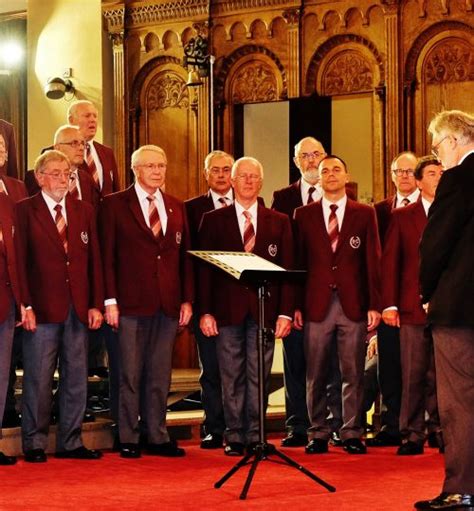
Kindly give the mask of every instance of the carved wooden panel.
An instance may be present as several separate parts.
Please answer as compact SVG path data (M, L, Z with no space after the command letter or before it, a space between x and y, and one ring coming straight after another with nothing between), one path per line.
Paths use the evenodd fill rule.
M327 66L323 77L322 86L323 94L332 96L336 95L365 92L373 90L374 86L373 72L370 64L363 55L355 51L344 51L339 53L331 60Z
M474 68L473 49L469 42L461 39L450 39L442 42L433 48L427 56L424 65L424 76L427 84L437 84L451 82L458 82L474 80Z
M188 89L183 79L177 73L167 72L162 72L155 77L151 83L147 92L146 107L149 110L155 110L167 108L172 108L187 109L189 105L189 98Z
M247 64L238 70L234 78L232 89L232 103L248 103L273 101L278 99L277 84L277 80L271 68L263 62L252 62Z

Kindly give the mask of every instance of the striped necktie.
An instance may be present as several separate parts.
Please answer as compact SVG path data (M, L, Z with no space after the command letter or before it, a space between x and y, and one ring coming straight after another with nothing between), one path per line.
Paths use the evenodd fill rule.
M224 208L228 206L228 204L226 198L227 197L221 197L217 199L220 204L220 208Z
M339 207L335 204L331 204L330 207L331 212L329 216L328 227L328 233L332 251L335 252L337 248L339 232L338 220L337 218L336 211Z
M162 233L161 223L158 211L155 202L155 197L152 195L146 197L149 202L149 207L148 211L150 224L150 228L155 238L158 239Z
M311 186L308 190L308 195L307 204L310 204L314 202L313 194L316 189L314 186Z
M252 252L255 245L255 230L253 225L252 220L251 214L247 211L242 211L245 218L244 229L243 239L244 247L245 252Z
M93 157L91 149L91 143L87 141L86 146L86 161L89 171L89 172L93 179L97 187L100 188L100 185L99 174Z
M410 204L410 200L406 197L402 199L401 203L402 207L405 207Z
M67 255L68 250L67 231L67 227L64 216L62 214L62 207L59 203L53 208L56 212L55 221L59 236L65 251Z
M79 194L79 190L77 186L77 183L78 175L77 178L75 174L71 174L71 176L69 182L69 193L72 198L76 199L80 199Z

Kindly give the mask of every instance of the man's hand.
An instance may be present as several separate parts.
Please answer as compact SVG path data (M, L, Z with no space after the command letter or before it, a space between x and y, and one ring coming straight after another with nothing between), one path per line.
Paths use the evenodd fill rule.
M103 317L101 312L96 308L92 308L88 310L88 325L89 329L95 330L99 329L102 324L103 320Z
M202 332L206 337L216 336L219 333L217 328L217 324L215 318L210 314L206 314L201 316L199 325Z
M114 304L112 305L107 305L105 308L105 315L104 315L106 323L112 328L114 329L118 329L119 325L119 315L120 317L118 305Z
M400 327L400 319L398 310L390 309L388 310L384 310L382 314L382 320L388 325L394 327Z
M304 325L302 312L299 310L295 310L294 317L293 327L297 330L302 330Z
M27 309L22 305L21 308L21 323L23 327L26 331L29 331L34 332L36 329L36 319L34 311L31 308Z
M187 302L185 302L181 304L179 322L178 326L181 327L187 326L192 316L192 307L191 303Z
M379 312L374 310L369 310L368 313L368 324L367 328L369 332L370 331L374 329L378 326L380 322L381 316Z
M292 323L290 319L283 317L279 317L276 322L275 331L275 338L283 338L290 334Z
M422 304L423 309L427 315L429 311L429 302Z
M370 340L367 349L367 357L369 360L371 359L378 354L378 342L377 337L375 334Z

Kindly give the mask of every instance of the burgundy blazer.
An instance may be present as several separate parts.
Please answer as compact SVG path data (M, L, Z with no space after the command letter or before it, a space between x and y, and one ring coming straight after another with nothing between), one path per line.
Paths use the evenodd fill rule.
M299 180L289 186L280 190L274 191L271 208L272 209L285 214L292 220L295 209L303 205L301 195L301 180Z
M332 252L323 215L322 204L320 200L296 210L295 215L298 266L308 271L305 285L303 310L305 320L318 322L324 320L327 314L332 297L333 289L337 289L338 295L345 314L351 321L363 321L367 319L367 310L381 310L380 287L380 267L381 251L377 228L375 213L373 208L348 199L336 252Z
M95 215L92 206L83 201L79 201L66 196L68 254L66 255L54 221L41 194L20 201L16 206L17 229L16 242L18 254L23 267L19 270L22 302L32 306L38 323L60 323L66 320L71 304L82 323L88 324L88 309L93 308L103 309L103 282L99 247L95 222Z
M95 141L92 141L102 165L103 171L103 185L100 191L100 196L103 197L112 193L120 190L120 185L117 165L113 151L110 147L106 146ZM85 168L89 169L85 163Z
M225 272L203 262L199 267L199 287L198 295L201 314L211 313L216 319L218 326L240 325L249 313L255 321L258 321L258 311L257 288L247 287ZM290 224L288 217L259 205L258 209L256 243L253 253L287 269L293 268L293 241ZM199 245L202 250L244 251L244 249L234 205L207 213L203 217L199 233ZM278 315L293 317L294 311L293 289L288 283L281 286L275 285L270 286L270 297L266 304L265 317L267 327L273 327Z
M391 216L391 214L395 207L396 195L394 195L379 202L374 205L377 217L379 236L383 247L386 231L387 231Z
M3 181L9 197L13 203L15 203L29 196L26 189L25 185L22 181L12 177L6 176L2 176L1 178Z
M82 197L82 199L90 204L95 208L97 208L100 200L100 194L92 178L88 172L79 168L78 170L78 174ZM33 170L28 170L25 175L25 185L29 196L33 196L39 192L40 188L36 180L35 175Z
M4 138L6 147L6 151L8 158L4 166L0 168L0 174L10 176L14 178L18 178L18 170L17 155L15 139L14 133L14 129L13 125L6 121L0 118L0 133Z
M179 317L181 303L192 302L194 297L194 288L191 256L186 252L190 247L189 231L183 202L165 193L163 197L168 217L167 229L164 238L156 240L146 223L133 185L127 189L104 198L99 209L99 228L102 250L106 299L116 298L121 315L152 316L161 310L166 315L173 318Z
M383 308L391 306L397 306L402 324L424 325L427 321L427 317L422 307L419 285L419 245L423 231L428 220L422 203L420 199L417 203L393 211L387 232L383 251L382 298Z
M15 235L14 212L14 203L4 194L0 192L0 228L2 240L0 244L0 323L4 323L11 306L12 297L17 304L20 304L20 295L17 266L17 258L13 240Z

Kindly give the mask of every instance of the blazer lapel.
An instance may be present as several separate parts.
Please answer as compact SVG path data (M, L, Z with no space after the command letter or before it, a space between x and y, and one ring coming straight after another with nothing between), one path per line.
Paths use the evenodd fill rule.
M412 215L414 218L414 223L420 238L421 239L422 234L427 222L427 218L421 198L416 204L416 207L412 211Z
M236 212L235 205L231 205L224 209L224 226L223 224L224 229L223 232L226 233L226 239L229 247L240 247L239 251L244 251L244 247ZM235 249L228 249L233 251Z
M338 242L336 250L336 254L338 254L345 241L349 235L352 231L352 227L356 218L357 214L354 207L353 203L351 199L347 199L342 225L340 229Z
M64 247L60 239L58 231L54 220L49 210L47 205L40 192L34 197L33 201L33 205L38 222L42 226L49 237L53 243L61 253L65 255Z
M265 244L267 237L267 233L269 233L269 225L270 219L267 210L263 207L259 205L257 212L257 230L254 251L252 251L256 254L262 254L263 257L265 257L265 251L266 249Z
M154 239L153 233L146 223L143 214L135 189L133 185L131 185L128 190L128 196L129 206L132 212L135 219L141 228L150 236Z

